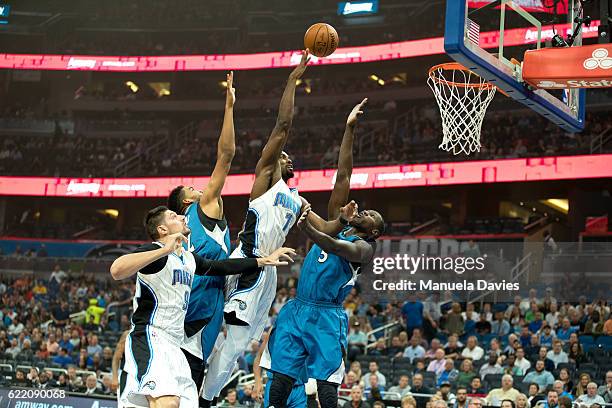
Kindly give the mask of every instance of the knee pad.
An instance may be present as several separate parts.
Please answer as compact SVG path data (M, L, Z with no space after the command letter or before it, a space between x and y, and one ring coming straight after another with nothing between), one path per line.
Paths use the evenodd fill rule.
M274 373L270 387L269 396L269 406L276 408L285 408L287 405L287 401L292 391L295 381L296 380L292 378L283 374L274 372Z
M337 408L338 400L338 384L333 383L326 381L321 380L317 380L317 388L319 400L321 408Z

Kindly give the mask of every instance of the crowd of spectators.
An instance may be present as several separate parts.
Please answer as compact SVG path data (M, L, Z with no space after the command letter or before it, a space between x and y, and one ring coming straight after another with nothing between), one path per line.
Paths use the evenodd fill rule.
M345 377L339 391L346 408L382 408L386 405L419 408L490 406L529 408L542 401L545 407L556 408L561 396L596 408L612 402L612 318L608 301L582 298L574 304L555 297L562 295L549 288L540 296L535 288L524 296L516 296L513 303L476 304L460 302L450 294L408 294L405 301L369 303L362 298L359 289L355 287L344 303L350 324ZM46 278L27 276L2 276L0 283L0 363L11 365L11 370L3 369L0 381L5 385L63 389L89 394L111 394L113 390L110 370L115 344L121 332L130 328L129 319L133 282L113 283L105 276L65 273L59 265ZM272 327L279 311L296 293L298 265L281 280L267 326ZM254 405L254 393L251 384L228 391L223 404L229 406ZM257 341L239 359L239 368L249 374L260 346Z

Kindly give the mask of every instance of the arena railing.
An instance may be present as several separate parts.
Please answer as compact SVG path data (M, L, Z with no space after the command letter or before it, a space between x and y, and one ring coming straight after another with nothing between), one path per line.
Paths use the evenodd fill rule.
M389 323L366 333L368 340L373 336L379 332L383 332L383 339L388 340L390 337L391 330L397 327L401 327L400 321L395 321L390 323ZM374 348L378 339L368 343L365 348L365 354L367 355L369 349Z
M609 126L597 135L591 137L590 154L600 154L604 152L604 148L612 139L612 126Z

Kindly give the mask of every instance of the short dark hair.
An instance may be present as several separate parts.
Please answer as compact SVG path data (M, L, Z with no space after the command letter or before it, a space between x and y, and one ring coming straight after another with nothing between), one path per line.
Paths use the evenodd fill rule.
M565 396L560 396L558 402L558 406L561 408L572 408L572 401L569 397Z
M157 232L157 228L161 223L165 215L165 213L169 208L165 206L159 206L150 210L145 217L144 224L147 234L151 239L155 240L159 239L159 233Z
M182 214L183 206L182 202L184 197L184 185L179 185L172 190L168 196L167 207L178 214Z
M502 405L504 402L508 402L510 403L512 408L515 408L515 404L514 401L513 401L509 399L505 399L501 401Z

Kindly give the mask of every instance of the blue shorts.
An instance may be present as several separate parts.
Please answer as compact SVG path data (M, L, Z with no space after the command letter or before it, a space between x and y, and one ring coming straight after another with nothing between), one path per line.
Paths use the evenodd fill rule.
M307 408L307 396L305 390L305 385L302 383L296 383L293 387L289 397L287 401L286 408ZM269 407L269 396L270 388L272 381L273 377L273 373L270 371L267 372L268 380L265 387L264 396L264 403L263 407Z
M342 383L344 375L344 359L347 347L348 319L346 313L341 305L310 302L302 299L293 299L282 308L277 318L275 330L274 343L272 349L272 371L281 373L293 378L300 378L302 367L306 368L308 378L313 378L338 384Z

